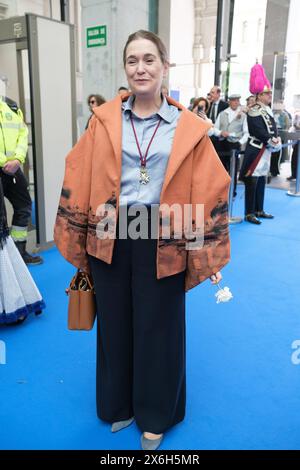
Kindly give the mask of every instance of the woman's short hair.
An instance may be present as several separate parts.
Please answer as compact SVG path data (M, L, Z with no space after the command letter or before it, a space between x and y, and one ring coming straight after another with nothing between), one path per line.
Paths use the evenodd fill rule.
M143 30L139 30L131 34L128 38L123 51L123 61L124 67L126 64L126 53L128 45L133 41L140 39L146 39L150 41L155 44L158 50L160 58L163 64L168 63L168 55L167 50L164 44L160 38L154 33L150 31Z
M105 103L106 102L105 98L101 95L97 94L90 94L87 99L87 104L89 105L90 100L94 97L96 100L98 106L99 106Z
M200 98L195 98L192 104L192 109L193 109L198 106L201 101L204 101L206 107L204 111L206 112L207 111L209 107L209 103L207 99L204 97L198 97Z

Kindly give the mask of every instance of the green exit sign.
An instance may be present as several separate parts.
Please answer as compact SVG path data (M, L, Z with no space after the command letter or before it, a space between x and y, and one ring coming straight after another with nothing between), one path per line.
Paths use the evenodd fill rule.
M103 26L99 26L91 27L87 28L87 46L88 48L93 47L105 46L107 43L107 26L105 25L101 25Z

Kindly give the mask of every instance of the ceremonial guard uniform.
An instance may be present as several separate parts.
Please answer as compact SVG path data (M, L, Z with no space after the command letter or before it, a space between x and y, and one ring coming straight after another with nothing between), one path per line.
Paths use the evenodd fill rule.
M240 179L244 181L245 185L245 220L255 224L261 224L260 218L273 218L273 216L264 212L264 198L266 179L270 169L271 153L280 150L281 144L276 125L271 108L267 105L271 103L271 95L272 93L270 84L261 65L256 64L251 70L250 87L250 92L256 95L256 104L250 108L247 116L247 120L249 132L249 137L245 151L245 154L240 173Z

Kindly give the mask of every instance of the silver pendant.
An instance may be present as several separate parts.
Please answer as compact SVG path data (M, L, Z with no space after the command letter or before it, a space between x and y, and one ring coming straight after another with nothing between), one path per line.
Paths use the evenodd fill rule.
M147 168L142 166L141 168L140 166L140 181L139 179L140 184L147 184L149 182L150 178L148 174Z

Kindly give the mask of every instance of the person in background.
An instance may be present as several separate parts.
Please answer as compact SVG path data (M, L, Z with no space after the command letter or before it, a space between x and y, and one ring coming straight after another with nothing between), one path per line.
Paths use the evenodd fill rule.
M287 180L290 181L296 180L297 175L298 157L298 149L299 143L297 143L297 144L293 146L293 150L291 160L291 176L288 177ZM295 113L293 124L293 130L296 131L300 131L300 110Z
M238 94L233 94L229 96L229 107L224 110L218 116L214 126L214 136L219 139L220 143L219 152L219 156L225 168L230 175L231 150L240 150L247 142L249 135L247 121L247 115L242 110L240 103L241 96ZM236 195L238 164L239 159L237 159L234 178L234 196Z
M203 97L199 97L201 98L195 98L192 106L191 111L196 114L202 119L208 123L212 125L212 121L207 117L207 112L209 108L209 103L207 99ZM208 136L212 136L214 131L213 130L213 125L207 132Z
M194 98L192 105L191 111L197 114L204 119L207 119L207 114L209 107L209 103L207 99L203 97L198 97L200 98Z
M106 101L104 97L98 94L92 94L88 96L87 103L89 107L91 114L88 120L86 125L85 130L87 129L91 118L93 116L93 112L94 108L101 105L105 103Z
M162 85L161 91L162 95L166 97L167 96L169 96L169 90L167 86L166 85Z
M250 108L256 104L256 97L254 95L250 95L246 100L246 108L245 112L248 112Z
M269 214L264 211L264 199L266 180L270 167L271 154L272 150L279 151L281 147L281 141L278 135L276 124L270 105L272 98L272 92L270 83L267 78L263 68L260 64L256 64L251 70L250 77L250 92L256 95L256 105L251 107L247 115L247 120L249 132L249 136L240 173L240 179L245 183L245 220L254 224L261 224L260 218L267 219L274 219L273 215Z
M229 104L225 101L221 99L221 88L217 85L213 86L209 93L210 97L210 106L207 113L208 116L212 121L214 124L220 112L228 108Z
M38 265L44 262L40 256L34 256L28 253L26 249L28 234L28 225L31 218L32 206L31 197L28 188L28 182L20 166L25 162L28 146L28 129L24 121L22 112L15 102L6 97L0 97L0 174L2 181L4 195L12 205L14 210L11 230L10 234L16 245L25 263L29 265Z
M218 86L213 86L209 93L210 97L210 106L207 113L208 118L211 119L212 123L214 124L220 112L228 108L229 104L221 99L221 88ZM220 142L219 140L216 136L212 135L210 137L215 149L218 154L219 155L221 151Z
M121 86L120 86L118 90L118 94L122 96L123 95L129 92L129 89L127 87Z
M287 149L283 149L280 151L276 152L272 152L271 157L270 167L269 174L267 178L267 183L270 183L272 177L277 177L280 173L280 165L282 158L282 154L283 150L289 150ZM280 108L280 103L274 103L273 109L272 110L275 121L277 128L278 132L280 130L284 130L283 127L286 127L285 122L284 124L285 117L282 113L282 111Z
M17 325L24 322L29 314L35 313L35 315L39 315L46 306L39 291L21 255L9 233L9 229L7 223L6 210L2 182L0 177L0 325L7 325L5 326Z
M196 98L197 97L192 97L190 100L190 101L189 105L187 109L191 111L192 111L193 107L193 104Z
M289 113L284 109L284 104L283 100L277 101L279 102L274 103L273 112L274 117L278 131L288 131L292 124ZM270 173L269 178L278 176L280 173L280 164L288 159L288 148L282 148L282 150L278 152L273 152L271 158ZM283 135L282 140L282 144L287 143Z

